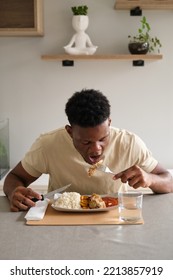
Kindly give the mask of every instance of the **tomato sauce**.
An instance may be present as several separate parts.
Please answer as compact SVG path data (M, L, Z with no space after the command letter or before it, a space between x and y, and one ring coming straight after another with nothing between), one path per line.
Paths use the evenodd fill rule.
M112 197L102 197L102 199L105 203L107 208L108 207L114 206L118 205L118 198Z

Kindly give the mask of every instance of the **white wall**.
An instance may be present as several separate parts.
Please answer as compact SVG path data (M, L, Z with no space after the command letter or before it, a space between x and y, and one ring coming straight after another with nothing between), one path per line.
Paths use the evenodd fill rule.
M128 34L135 34L141 17L130 17L129 11L115 11L113 8L115 0L70 0L44 0L44 17L45 33L44 37L0 37L0 119L6 117L10 118L10 148L11 168L18 162L39 134L66 124L67 120L64 111L65 103L72 93L85 87L98 89L108 96L112 105L112 122L114 126L126 128L138 134L144 140L155 156L166 168L173 168L173 112L172 108L173 100L172 70L173 66L173 33L172 29L173 23L173 10L167 11L143 11L151 25L153 34L159 37L163 45L161 52L164 60L153 62L146 62L144 67L132 67L131 61L76 61L74 67L62 67L61 62L50 62L41 60L41 54L50 54L63 53L63 46L69 42L74 32L71 25L71 5L87 4L89 8L89 16L90 22L87 32L95 45L99 45L97 54L122 53L127 53Z

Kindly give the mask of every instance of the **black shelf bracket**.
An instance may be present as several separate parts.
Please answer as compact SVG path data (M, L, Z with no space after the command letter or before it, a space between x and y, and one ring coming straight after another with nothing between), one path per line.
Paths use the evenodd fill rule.
M66 66L70 67L69 66L71 67L74 66L74 61L72 60L63 60L62 62L62 66L68 67Z
M131 9L130 11L130 15L133 16L142 16L142 9L138 6L136 7Z
M134 60L133 62L133 66L144 66L144 60Z

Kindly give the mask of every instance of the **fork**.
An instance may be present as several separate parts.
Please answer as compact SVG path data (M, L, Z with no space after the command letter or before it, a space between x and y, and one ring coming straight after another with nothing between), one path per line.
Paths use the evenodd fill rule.
M115 173L109 169L109 167L102 164L97 166L97 170L100 171L111 174L114 174L115 176Z
M101 164L97 166L97 170L105 173L115 175L115 173L109 169L109 167L102 164ZM119 190L120 192L125 191L123 192L128 192L128 181L125 183L123 183L123 187L119 188L122 190Z

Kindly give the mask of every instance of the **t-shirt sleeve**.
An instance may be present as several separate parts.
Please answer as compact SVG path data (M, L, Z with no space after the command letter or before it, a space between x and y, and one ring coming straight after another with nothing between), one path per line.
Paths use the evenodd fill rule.
M41 136L32 144L32 145L30 149L25 155L21 162L24 169L32 176L37 177L41 176L42 173L47 173L47 162L46 157L43 150Z
M147 147L145 143L136 135L134 135L134 145L133 149L135 150L136 160L136 165L137 165L147 172L150 172L157 166L158 162L153 156L151 152Z

